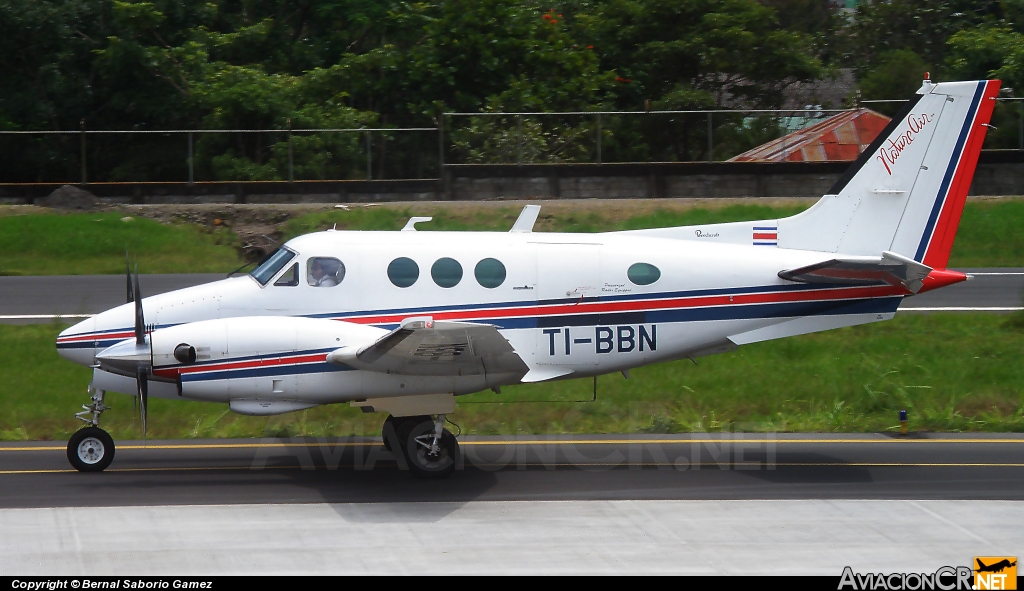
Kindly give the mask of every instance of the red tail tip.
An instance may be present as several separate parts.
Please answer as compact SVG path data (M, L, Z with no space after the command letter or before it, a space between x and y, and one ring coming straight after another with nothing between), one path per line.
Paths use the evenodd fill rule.
M923 281L923 284L918 293L923 293L931 290L966 281L969 277L963 273L946 269L933 269Z

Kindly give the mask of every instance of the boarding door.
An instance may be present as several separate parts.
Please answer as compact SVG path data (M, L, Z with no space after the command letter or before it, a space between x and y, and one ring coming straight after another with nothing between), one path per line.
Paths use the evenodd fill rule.
M535 359L541 364L556 365L595 365L597 361L594 339L595 316L591 304L596 302L600 293L600 253L601 245L589 243L562 244L540 243L537 247L538 321Z

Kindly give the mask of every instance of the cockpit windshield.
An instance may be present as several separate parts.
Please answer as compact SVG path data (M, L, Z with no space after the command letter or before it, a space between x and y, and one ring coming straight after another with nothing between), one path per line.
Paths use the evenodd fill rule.
M281 247L265 261L250 273L261 285L266 285L268 281L280 271L289 261L296 256L295 253L283 247Z

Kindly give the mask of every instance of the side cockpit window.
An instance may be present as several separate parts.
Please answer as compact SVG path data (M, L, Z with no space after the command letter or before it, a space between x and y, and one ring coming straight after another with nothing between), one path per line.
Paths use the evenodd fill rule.
M266 285L282 268L296 256L294 252L286 248L282 247L275 252L254 270L249 274L254 278L262 285Z
M299 267L298 263L294 263L287 271L282 274L274 284L276 286L297 286L299 282Z
M345 266L341 261L335 258L327 257L314 257L307 260L307 281L310 286L321 287L332 287L338 285L344 279L345 273Z

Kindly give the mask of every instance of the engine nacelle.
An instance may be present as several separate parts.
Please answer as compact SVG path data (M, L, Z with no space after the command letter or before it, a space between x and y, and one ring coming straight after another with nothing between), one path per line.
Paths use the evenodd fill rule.
M382 329L339 321L291 317L267 317L263 316L208 320L160 329L150 334L154 379L180 382L182 397L200 400L228 402L233 400L302 402L310 405L323 403L318 400L331 393L342 394L347 390L358 392L360 379L339 379L343 373L356 374L352 369L327 363L326 354L340 347L365 344L387 333Z

